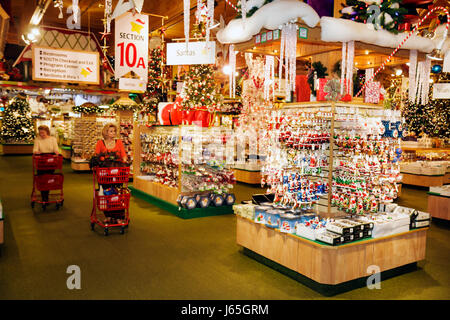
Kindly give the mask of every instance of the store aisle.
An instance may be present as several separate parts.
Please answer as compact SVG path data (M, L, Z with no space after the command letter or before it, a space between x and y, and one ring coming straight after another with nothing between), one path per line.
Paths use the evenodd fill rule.
M93 233L90 229L89 216L92 205L92 175L75 173L65 163L64 206L59 212L50 206L44 213L39 206L32 210L29 201L32 186L31 156L0 156L0 192L5 214L5 245L1 248L0 265L0 299L321 299L321 295L291 279L243 255L235 242L235 219L233 215L184 220L151 205L140 199L132 198L130 207L131 225L125 236L113 231L107 238L99 230ZM343 299L450 299L450 278L448 272L450 265L450 231L447 223L432 223L427 242L427 260L420 262L418 271L384 281L381 290L359 289L333 297ZM402 197L403 204L426 210L426 191L404 189ZM81 269L81 290L69 290L65 284L69 275L65 272L69 265L78 265ZM259 189L238 185L236 189L238 201L244 200Z

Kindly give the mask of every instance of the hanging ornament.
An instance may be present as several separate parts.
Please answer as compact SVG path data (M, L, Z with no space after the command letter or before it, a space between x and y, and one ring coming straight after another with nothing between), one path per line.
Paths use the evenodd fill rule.
M410 59L409 74L409 95L408 100L413 104L416 98L416 89L417 91L416 82L417 61L417 50L411 50L410 52L410 56L409 61ZM366 77L366 79L370 79L368 78Z
M184 0L184 32L186 47L188 46L189 38L190 17L190 0Z
M295 91L296 62L297 32L297 26L293 20L291 22L282 26L281 31L280 57L279 80L280 81L279 86L281 89L281 83L283 72L283 64L285 69L285 92L288 97L291 91Z
M275 91L274 70L274 56L271 56L267 55L266 58L265 62L264 79L265 79L264 84L264 99L269 101L272 95L272 100L274 100L275 95Z
M229 82L229 86L230 94L229 94L231 98L235 98L236 84L236 79L235 75L236 71L236 51L234 50L234 46L232 43L229 48L229 64L231 71L230 69Z
M106 30L103 30L107 33L110 33L111 31L111 27L110 29L111 23L112 5L112 0L105 0L105 4L104 15L106 19Z
M438 64L434 65L433 64L431 71L432 73L437 74L441 72L442 70L442 66Z
M63 6L63 0L55 0L53 1L54 3L54 7L59 9L60 13L59 12L58 18L61 19L63 18L63 10L62 12Z
M72 0L73 19L75 24L78 24L79 9L78 0Z

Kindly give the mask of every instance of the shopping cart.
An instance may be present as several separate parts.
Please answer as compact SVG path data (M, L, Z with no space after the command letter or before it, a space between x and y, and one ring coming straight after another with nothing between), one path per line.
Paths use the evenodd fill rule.
M97 224L104 229L104 235L107 236L109 232L109 228L116 227L120 227L120 233L124 234L125 230L128 226L130 221L129 216L129 203L131 193L127 186L129 179L130 167L93 167L93 184L94 188L93 201L93 207L90 218L91 224L91 229L95 230L95 224ZM112 218L112 222L106 222L98 219L97 210L100 211L107 212ZM122 215L123 222L119 224L116 220L115 215Z
M36 202L42 204L42 209L45 210L48 204L56 203L56 208L58 209L63 206L64 199L63 196L63 187L64 177L62 173L63 155L47 154L36 154L32 156L33 168L33 188L31 196L31 207L34 208ZM48 192L48 198L43 198L40 192ZM51 191L57 191L52 194Z

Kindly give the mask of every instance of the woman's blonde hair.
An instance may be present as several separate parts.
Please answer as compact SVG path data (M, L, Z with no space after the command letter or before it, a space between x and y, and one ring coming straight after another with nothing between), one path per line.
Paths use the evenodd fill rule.
M46 131L47 135L50 136L50 130L48 126L46 125L41 125L37 128L38 130L38 132L42 130L45 131Z
M104 139L107 139L108 133L109 128L114 128L116 132L116 136L118 134L118 130L117 125L113 123L108 123L110 124L106 124L102 130L102 135Z

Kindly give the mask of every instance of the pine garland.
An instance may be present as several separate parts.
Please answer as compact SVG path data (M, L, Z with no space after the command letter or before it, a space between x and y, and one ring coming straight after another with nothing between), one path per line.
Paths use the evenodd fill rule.
M80 106L76 106L72 107L72 111L75 113L88 114L101 114L105 112L105 109L99 107L95 105L91 105L87 107L86 107L82 105Z
M110 109L114 110L115 111L136 111L140 110L145 106L141 104L131 105L113 104L111 106L110 104Z
M35 137L35 131L31 113L31 109L26 99L26 98L16 97L10 101L7 107L5 108L2 123L2 127L0 131L0 138L3 143L26 142L31 142Z
M395 34L399 33L398 27L404 21L404 15L408 13L407 9L401 6L402 0L387 0L378 5L374 2L373 5L376 5L380 8L380 16L379 23L381 28ZM341 4L345 8L352 7L352 12L343 12L342 8L340 11L342 19L348 19L366 24L373 12L368 12L369 5L371 5L369 1L346 0L346 4ZM376 18L372 22L376 29Z
M275 0L265 0L262 6L258 8L259 7L255 6L251 8L247 8L248 11L247 12L246 17L248 18L252 16L255 12L263 6L274 1ZM241 3L241 1L238 1L237 5L238 13L235 18L235 19L239 19L242 18Z

